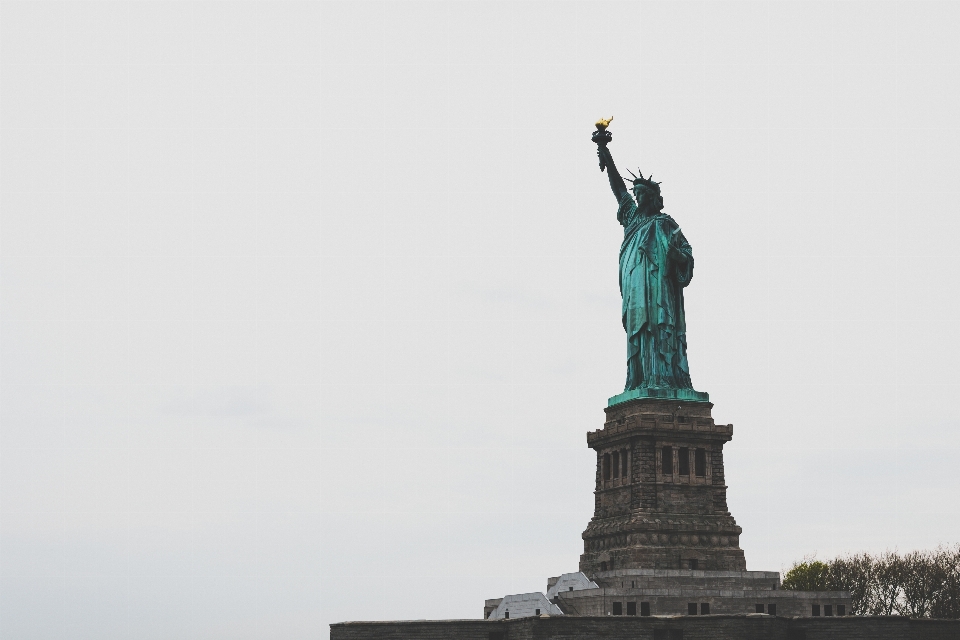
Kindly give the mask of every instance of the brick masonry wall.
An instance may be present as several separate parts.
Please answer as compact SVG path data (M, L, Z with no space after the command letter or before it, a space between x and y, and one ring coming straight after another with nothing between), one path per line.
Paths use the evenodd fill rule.
M638 504L642 511L651 512L655 510L657 502L656 485L656 477L655 440L651 438L636 438L633 449L634 453L634 487L635 495L634 504Z
M584 550L578 567L588 575L607 570L611 565L616 568L682 569L695 566L707 570L744 570L746 566L743 552L739 547L740 528L728 510L724 480L722 447L732 436L732 425L716 425L711 416L712 404L680 401L638 400L608 408L604 428L587 434L588 445L597 451L595 513L583 534ZM606 455L615 463L624 452L630 455L630 478L617 477L616 472L605 481L602 470ZM660 472L663 447L671 447L673 462L669 471ZM696 474L697 450L704 450L706 465L701 476ZM682 474L678 463L682 451L690 472Z
M331 640L584 640L590 639L619 640L721 640L960 640L960 620L915 620L893 617L795 618L760 616L733 616L715 615L665 618L557 617L492 621L474 620L364 622L345 622L331 625Z

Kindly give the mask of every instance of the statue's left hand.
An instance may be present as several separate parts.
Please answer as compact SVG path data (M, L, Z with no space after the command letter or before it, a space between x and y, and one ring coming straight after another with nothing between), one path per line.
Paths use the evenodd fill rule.
M682 234L679 227L678 227L671 232L668 243L668 253L671 259L680 262L687 262L687 257L683 251L680 240Z

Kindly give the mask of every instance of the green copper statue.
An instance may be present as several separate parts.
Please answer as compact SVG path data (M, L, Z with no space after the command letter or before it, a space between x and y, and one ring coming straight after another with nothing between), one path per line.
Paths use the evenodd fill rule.
M601 171L607 171L611 188L618 202L618 220L624 228L624 238L620 250L619 265L622 302L622 323L627 335L627 372L625 393L610 399L612 404L638 397L665 397L706 401L707 394L693 391L687 360L683 290L692 280L694 261L691 247L673 219L662 211L664 205L659 184L649 177L633 176L631 195L617 169L607 145L613 139L607 128L610 119L599 121L592 138L597 145Z

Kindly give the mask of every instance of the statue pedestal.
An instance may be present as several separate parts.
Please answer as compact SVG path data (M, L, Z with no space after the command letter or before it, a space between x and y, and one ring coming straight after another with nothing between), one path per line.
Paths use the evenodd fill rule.
M669 399L684 400L694 402L709 402L709 394L706 392L701 392L690 389L667 389L645 388L638 388L625 391L608 399L608 408L631 400L647 398L654 399Z
M589 576L608 571L626 569L671 569L719 571L742 571L746 570L744 555L739 546L740 528L727 508L722 446L732 439L732 425L716 425L711 415L712 404L700 400L649 398L641 397L612 404L607 408L604 428L587 434L588 445L597 453L595 513L583 534L584 550L579 569Z

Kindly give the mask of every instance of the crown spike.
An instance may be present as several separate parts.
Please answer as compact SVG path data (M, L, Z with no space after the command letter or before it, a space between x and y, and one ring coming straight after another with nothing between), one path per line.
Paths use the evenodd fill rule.
M625 169L629 172L634 179L635 180L637 179L636 175L634 175L632 171L629 170L629 168Z

